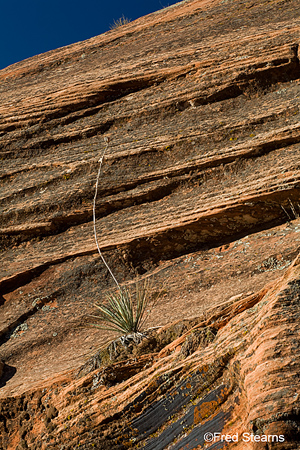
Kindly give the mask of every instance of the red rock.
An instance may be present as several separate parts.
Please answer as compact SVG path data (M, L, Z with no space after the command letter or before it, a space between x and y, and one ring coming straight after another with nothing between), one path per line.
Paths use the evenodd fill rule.
M237 450L267 448L262 436L283 435L284 442L268 442L268 449L299 449L299 214L299 141L299 3L295 2L193 1L180 3L88 40L30 58L0 71L0 159L1 222L0 333L1 342L0 387L0 449L114 449L131 448L160 449L203 448L205 432L219 432L226 436L238 435ZM154 275L155 287L165 283L165 293L144 326L155 327L146 340L126 352L118 343L118 356L102 365L99 347L114 336L82 326L113 284L97 252L93 234L92 209L98 168L106 138L111 139L104 160L97 201L97 228L102 251L120 284ZM257 437L250 442L243 441L243 432Z

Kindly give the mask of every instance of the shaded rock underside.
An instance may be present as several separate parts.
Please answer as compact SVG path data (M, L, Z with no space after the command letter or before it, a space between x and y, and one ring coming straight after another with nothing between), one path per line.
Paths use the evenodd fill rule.
M299 405L299 232L300 65L299 60L300 5L296 0L208 1L184 1L92 39L28 59L0 71L0 201L1 205L0 234L0 360L0 449L132 448L159 449L203 448L205 432L252 433L259 435L285 435L284 443L238 441L235 446L240 449L299 449L300 430ZM113 285L99 257L93 236L92 207L97 170L104 147L104 137L111 139L104 160L97 201L97 229L104 254L120 283L153 275L158 287L164 282L166 292L146 325L153 328L150 338L127 356L104 366L93 356L110 335L82 327L94 306ZM206 444L209 449L225 448L225 441Z

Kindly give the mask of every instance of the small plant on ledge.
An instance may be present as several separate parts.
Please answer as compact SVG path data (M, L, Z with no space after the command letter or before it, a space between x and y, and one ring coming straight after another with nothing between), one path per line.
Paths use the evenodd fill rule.
M118 291L107 296L107 305L94 304L98 310L98 315L89 316L97 321L91 325L102 330L112 331L120 335L118 339L124 344L129 340L137 344L146 336L143 332L143 326L149 314L148 307L153 308L160 295L158 292L151 296L152 286L151 279L147 278L142 282L136 282L134 288L130 287L121 287Z
M118 19L116 21L115 19L112 25L110 25L110 29L112 30L120 27L130 22L132 20L127 18L123 15Z
M154 292L152 289L152 279L146 278L142 281L136 281L134 289L132 285L121 287L102 254L97 237L96 224L96 202L101 169L104 157L109 145L109 139L105 137L106 145L102 155L99 160L99 168L96 182L94 199L93 204L93 217L94 235L98 251L101 258L116 285L117 291L106 296L106 304L97 304L93 305L98 309L98 314L89 316L91 320L90 325L103 330L112 331L118 335L117 339L124 345L129 341L138 344L147 335L142 331L146 320L159 299L164 292L164 288Z

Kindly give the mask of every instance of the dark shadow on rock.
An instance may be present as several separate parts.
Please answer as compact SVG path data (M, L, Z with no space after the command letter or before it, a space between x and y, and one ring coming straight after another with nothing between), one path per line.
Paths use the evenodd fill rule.
M14 376L17 370L16 368L7 364L4 364L2 376L0 378L0 388L4 387L9 380Z
M5 301L4 297L0 294L0 306L4 305Z

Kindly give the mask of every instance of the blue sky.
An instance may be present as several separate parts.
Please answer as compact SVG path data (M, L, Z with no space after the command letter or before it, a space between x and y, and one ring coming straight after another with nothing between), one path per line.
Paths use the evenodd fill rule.
M178 2L173 0L54 0L2 0L0 11L0 69L34 55L38 54L95 36L109 30L111 24L123 15L132 20Z

